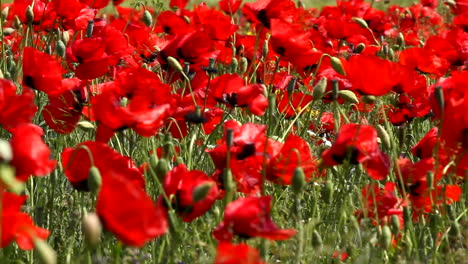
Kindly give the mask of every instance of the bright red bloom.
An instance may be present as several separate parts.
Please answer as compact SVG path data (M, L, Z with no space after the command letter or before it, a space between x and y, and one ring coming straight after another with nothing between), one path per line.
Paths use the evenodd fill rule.
M306 181L308 181L315 175L317 168L317 160L311 153L309 146L306 141L298 136L293 135L289 135L279 153L274 157L270 161L267 174L267 178L272 181L288 185L292 184L292 180L294 172L297 167L301 167L303 169Z
M26 181L30 175L39 176L45 176L52 172L56 164L56 160L50 160L50 148L42 141L43 129L33 124L21 124L10 130L12 138L10 143L13 151L13 159L10 163L16 168L16 175L19 180Z
M237 200L228 204L225 210L223 220L219 226L214 230L213 234L215 238L221 241L228 241L232 240L234 235L246 238L255 237L261 237L273 240L283 240L288 239L296 234L296 231L292 229L279 229L270 217L271 205L271 196L264 196L262 197L254 197L240 198Z
M341 127L337 138L331 147L323 152L322 157L325 165L330 166L341 164L346 160L353 164L361 163L368 173L370 177L376 180L382 180L388 175L390 168L390 162L389 157L380 150L377 141L377 132L371 125L346 124Z
M181 164L174 168L165 175L164 188L167 197L173 196L172 204L178 215L186 222L190 222L202 215L209 210L215 201L218 195L218 189L214 180L201 171L195 170L188 171L185 165ZM194 190L205 184L211 184L212 186L209 190L205 198L197 202L193 201Z
M222 0L218 2L220 9L224 12L228 14L232 14L236 13L240 6L242 2L242 0Z
M411 150L412 154L421 159L429 158L433 156L433 152L435 145L436 147L437 139L438 129L437 127L433 127L428 132L416 145L411 148Z
M218 245L217 250L217 255L214 264L262 264L264 263L260 258L258 250L254 248L250 247L246 244L243 243L235 245L225 241L221 241Z
M33 91L27 88L24 88L21 95L16 94L16 88L12 82L4 79L0 79L0 126L7 128L13 127L22 123L26 123L31 122L37 110L37 107L34 102L34 95Z
M278 18L282 19L288 22L292 22L295 16L296 8L294 2L290 0L261 0L251 3L247 3L243 6L242 11L249 21L257 23L262 23L266 28L270 28L271 24L270 23L271 19Z
M400 54L400 63L403 65L409 66L420 71L425 73L434 74L440 76L444 75L448 69L449 65L446 59L440 57L436 55L436 54L425 48L414 47L403 50Z
M133 162L129 157L123 156L105 144L91 141L87 141L78 145L76 148L66 148L62 153L62 164L65 174L72 185L75 189L85 191L89 190L87 183L92 158L95 167L100 171L103 183L109 178L114 177L124 178L128 182L130 182L144 189L145 183L143 176Z
M187 0L170 0L169 6L172 8L175 8L176 7L180 9L184 9L186 5L187 5L189 1Z
M46 239L49 234L48 230L35 226L30 216L25 213L20 212L21 208L27 197L28 196L22 195L21 196L1 190L0 197L2 204L0 219L2 224L1 227L1 242L0 247L3 248L7 246L14 239L20 248L24 250L30 250L34 248L33 239Z
M217 101L232 107L246 107L254 114L259 116L263 115L268 105L268 100L263 94L265 87L259 84L248 85L244 85L244 80L236 74L224 74L212 80L211 83L210 89L213 96Z
M23 84L29 87L46 93L51 96L60 95L65 91L66 87L62 87L62 75L64 70L58 61L52 56L30 47L25 47L23 57ZM41 68L37 66L41 64Z
M97 9L101 9L107 6L109 2L109 0L80 0L80 2L87 5L92 8Z

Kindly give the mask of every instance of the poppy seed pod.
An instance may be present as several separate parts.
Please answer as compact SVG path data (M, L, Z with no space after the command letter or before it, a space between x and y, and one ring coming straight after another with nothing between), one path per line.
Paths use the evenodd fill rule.
M83 217L82 226L86 241L90 247L94 247L97 246L100 241L100 237L102 233L102 225L96 213L88 213Z
M38 252L39 257L44 264L56 264L57 262L57 255L55 251L43 240L39 238L35 237L33 240L35 250Z
M143 22L144 22L146 26L151 27L153 23L153 18L151 14L148 10L145 10L143 14Z

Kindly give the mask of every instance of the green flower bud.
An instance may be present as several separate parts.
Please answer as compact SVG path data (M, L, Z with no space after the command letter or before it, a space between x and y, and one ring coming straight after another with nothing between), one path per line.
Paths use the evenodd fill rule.
M34 19L34 14L32 6L28 5L30 6L27 6L25 13L28 24L32 24Z
M163 158L159 160L156 167L155 172L159 180L162 182L164 181L166 173L169 171L169 167L168 163L166 159Z
M323 246L323 242L321 237L319 233L315 230L314 229L312 236L311 243L312 241L312 246L316 249L318 249L322 247Z
M234 57L233 56L231 61L230 68L230 72L233 73L237 72L239 64L237 59Z
M58 56L63 57L66 55L66 47L63 41L62 40L58 40L56 44L56 52Z
M3 33L5 36L9 36L15 32L15 29L10 27L5 28L3 29Z
M192 198L194 202L198 202L206 198L209 193L209 192L214 185L214 183L212 182L208 182L198 185L193 191L193 198Z
M333 181L327 180L324 187L322 191L322 196L326 204L330 204L332 201L333 200L334 186L332 182Z
M460 224L458 222L454 221L451 226L449 232L449 236L453 238L459 238L461 235L461 231Z
M371 104L375 103L375 102L377 99L377 97L372 95L364 95L366 96L362 96L361 98L363 102L367 104Z
M151 27L153 23L153 18L151 14L148 10L145 10L143 14L143 22L144 22L146 26Z
M298 166L300 167L296 167L293 174L292 182L292 186L293 190L296 194L300 194L302 191L306 183L305 178L304 172L302 168L302 167Z
M313 99L316 100L320 100L324 95L326 91L327 85L327 81L328 81L326 77L321 78L314 87L313 90Z
M359 99L357 97L352 91L348 90L340 90L339 92L338 90L338 95L344 100L347 102L354 104L358 104L359 103Z
M167 59L170 66L172 68L177 71L181 73L183 73L183 69L181 65L178 60L171 56L170 55Z
M336 57L332 56L330 56L331 65L334 70L338 73L342 75L346 75L346 73L344 69L340 59Z
M386 224L382 229L382 234L380 240L381 243L384 248L386 249L390 248L390 247L392 243L392 233L390 229Z
M89 246L93 248L97 246L99 244L101 235L102 233L102 225L99 218L96 213L88 213L83 217L82 226L83 231L85 238L86 241Z
M9 142L3 139L0 139L0 163L2 162L9 163L12 159L13 158L13 154L11 146Z
M392 215L391 218L391 225L392 233L396 236L397 236L400 230L400 221L398 216L396 215Z
M89 174L87 182L90 190L96 193L98 193L102 184L102 178L100 172L98 168L92 165L89 171Z
M351 19L355 22L361 27L365 29L368 29L369 28L367 23L364 19L356 17L354 17Z
M356 46L355 51L355 53L360 53L365 49L366 45L364 43L360 43Z
M22 182L17 179L16 180L15 172L15 168L6 163L2 162L0 162L0 181L7 186L8 190L14 193L19 194L23 191L25 187L23 182Z
M392 148L391 147L391 140L389 135L384 127L380 125L377 125L376 128L376 130L380 139L381 139L382 144L388 149Z
M35 237L34 236L33 241L35 250L37 251L40 259L44 264L56 264L57 262L57 255L55 251L51 248L49 244L48 244L43 240L39 238Z
M240 64L240 71L241 73L245 73L247 70L248 66L248 62L247 58L243 57L241 57Z

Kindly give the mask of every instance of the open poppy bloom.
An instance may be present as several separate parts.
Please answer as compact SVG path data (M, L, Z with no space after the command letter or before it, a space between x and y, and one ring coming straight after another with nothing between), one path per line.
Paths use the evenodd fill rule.
M195 170L188 171L185 165L181 164L174 168L165 175L164 188L166 195L170 200L172 195L173 197L172 204L178 215L186 222L190 222L202 215L211 208L218 195L218 189L214 180L201 171ZM203 185L212 185L204 198L199 201L194 201L194 191Z
M370 177L376 180L380 180L385 179L389 172L390 168L390 160L388 156L380 150L377 140L377 132L372 126L360 124L346 124L341 127L337 138L331 147L323 152L322 156L324 165L329 166L333 166L347 161L352 164L357 164L361 163L366 170Z
M264 263L260 258L258 250L247 245L243 243L235 245L225 241L221 241L218 245L217 250L217 255L214 262L216 264L262 264Z
M24 250L30 250L34 248L34 240L37 239L45 240L49 235L49 231L34 225L33 221L29 215L20 211L22 206L28 197L24 195L18 195L2 190L0 196L2 200L2 206L0 218L2 224L1 227L1 242L0 247L3 248L9 245L13 239L15 240L19 247Z
M27 123L31 122L37 110L37 107L34 102L34 94L32 90L24 87L21 95L17 95L15 85L10 81L4 79L0 79L0 126L4 126L6 128L10 128L22 123Z
M12 138L10 143L13 151L13 159L10 164L16 168L16 176L19 180L26 181L31 175L38 176L45 176L52 172L56 164L56 160L50 160L50 154L51 152L49 148L42 139L43 131L41 127L29 123L27 124L21 124L10 130Z
M262 197L251 197L241 198L228 204L225 210L223 220L219 226L214 230L213 234L216 239L222 241L228 241L232 240L234 235L245 238L258 237L266 238L272 240L284 240L288 239L296 234L295 229L279 229L270 217L271 205L272 198L269 196L264 196Z

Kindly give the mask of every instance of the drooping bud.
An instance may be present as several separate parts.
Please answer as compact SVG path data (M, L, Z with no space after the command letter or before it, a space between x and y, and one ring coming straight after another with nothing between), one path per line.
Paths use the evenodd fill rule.
M346 75L346 73L344 69L340 59L336 57L332 56L329 56L330 58L332 68L338 73L342 75Z
M145 10L143 14L143 22L144 22L146 26L151 27L153 23L153 18L151 14L148 10Z
M88 183L88 187L92 192L97 193L98 193L100 188L102 184L102 178L100 172L98 168L92 165L89 171L89 174L87 182Z
M359 99L357 97L352 91L348 90L340 90L338 93L338 94L341 98L347 102L354 104L358 104L359 103Z
M212 182L206 182L204 183L199 185L194 189L192 194L193 198L192 198L194 202L198 202L206 198L209 192L213 186L215 184Z
M33 9L31 5L28 5L25 12L26 17L28 24L32 24L34 20L34 14Z
M266 58L268 54L269 50L269 41L266 39L263 44L262 49L262 54L263 58Z
M91 122L84 120L79 122L78 121L77 126L85 130L90 130L95 129L95 127Z
M2 20L6 20L8 16L9 12L9 8L8 6L4 8L1 12L1 18Z
M296 167L293 174L292 182L292 186L294 193L299 194L301 193L306 183L305 178L304 172L302 168L302 167L298 166L300 167Z
M168 56L167 60L171 68L172 68L177 71L181 73L183 73L183 69L181 65L178 60L171 56Z
M58 40L56 44L56 52L58 56L63 57L65 56L66 52L66 47L63 41L62 40Z
M354 17L351 19L355 22L361 27L365 29L369 28L367 22L363 19L358 17Z
M91 247L95 247L99 244L101 235L102 233L102 225L99 218L96 213L88 213L83 217L82 226L83 231L87 244Z
M40 238L34 237L33 240L35 250L37 251L40 259L44 264L56 264L57 262L57 255L55 251L50 247L50 245Z
M313 90L313 99L316 100L320 100L324 95L326 91L328 78L324 77L321 79L320 79L314 87Z
M316 249L318 249L322 247L323 243L322 239L320 235L317 231L318 230L314 230L312 236L311 243L312 241L312 246Z
M377 125L376 128L376 130L380 139L381 139L382 144L388 149L392 148L391 147L391 140L389 135L384 127L380 125Z
M94 21L93 20L89 20L88 23L86 31L86 35L88 38L92 38L93 34L94 25Z
M382 246L386 249L387 249L391 246L392 238L392 233L390 229L387 225L384 225L382 229L381 239L380 239Z

